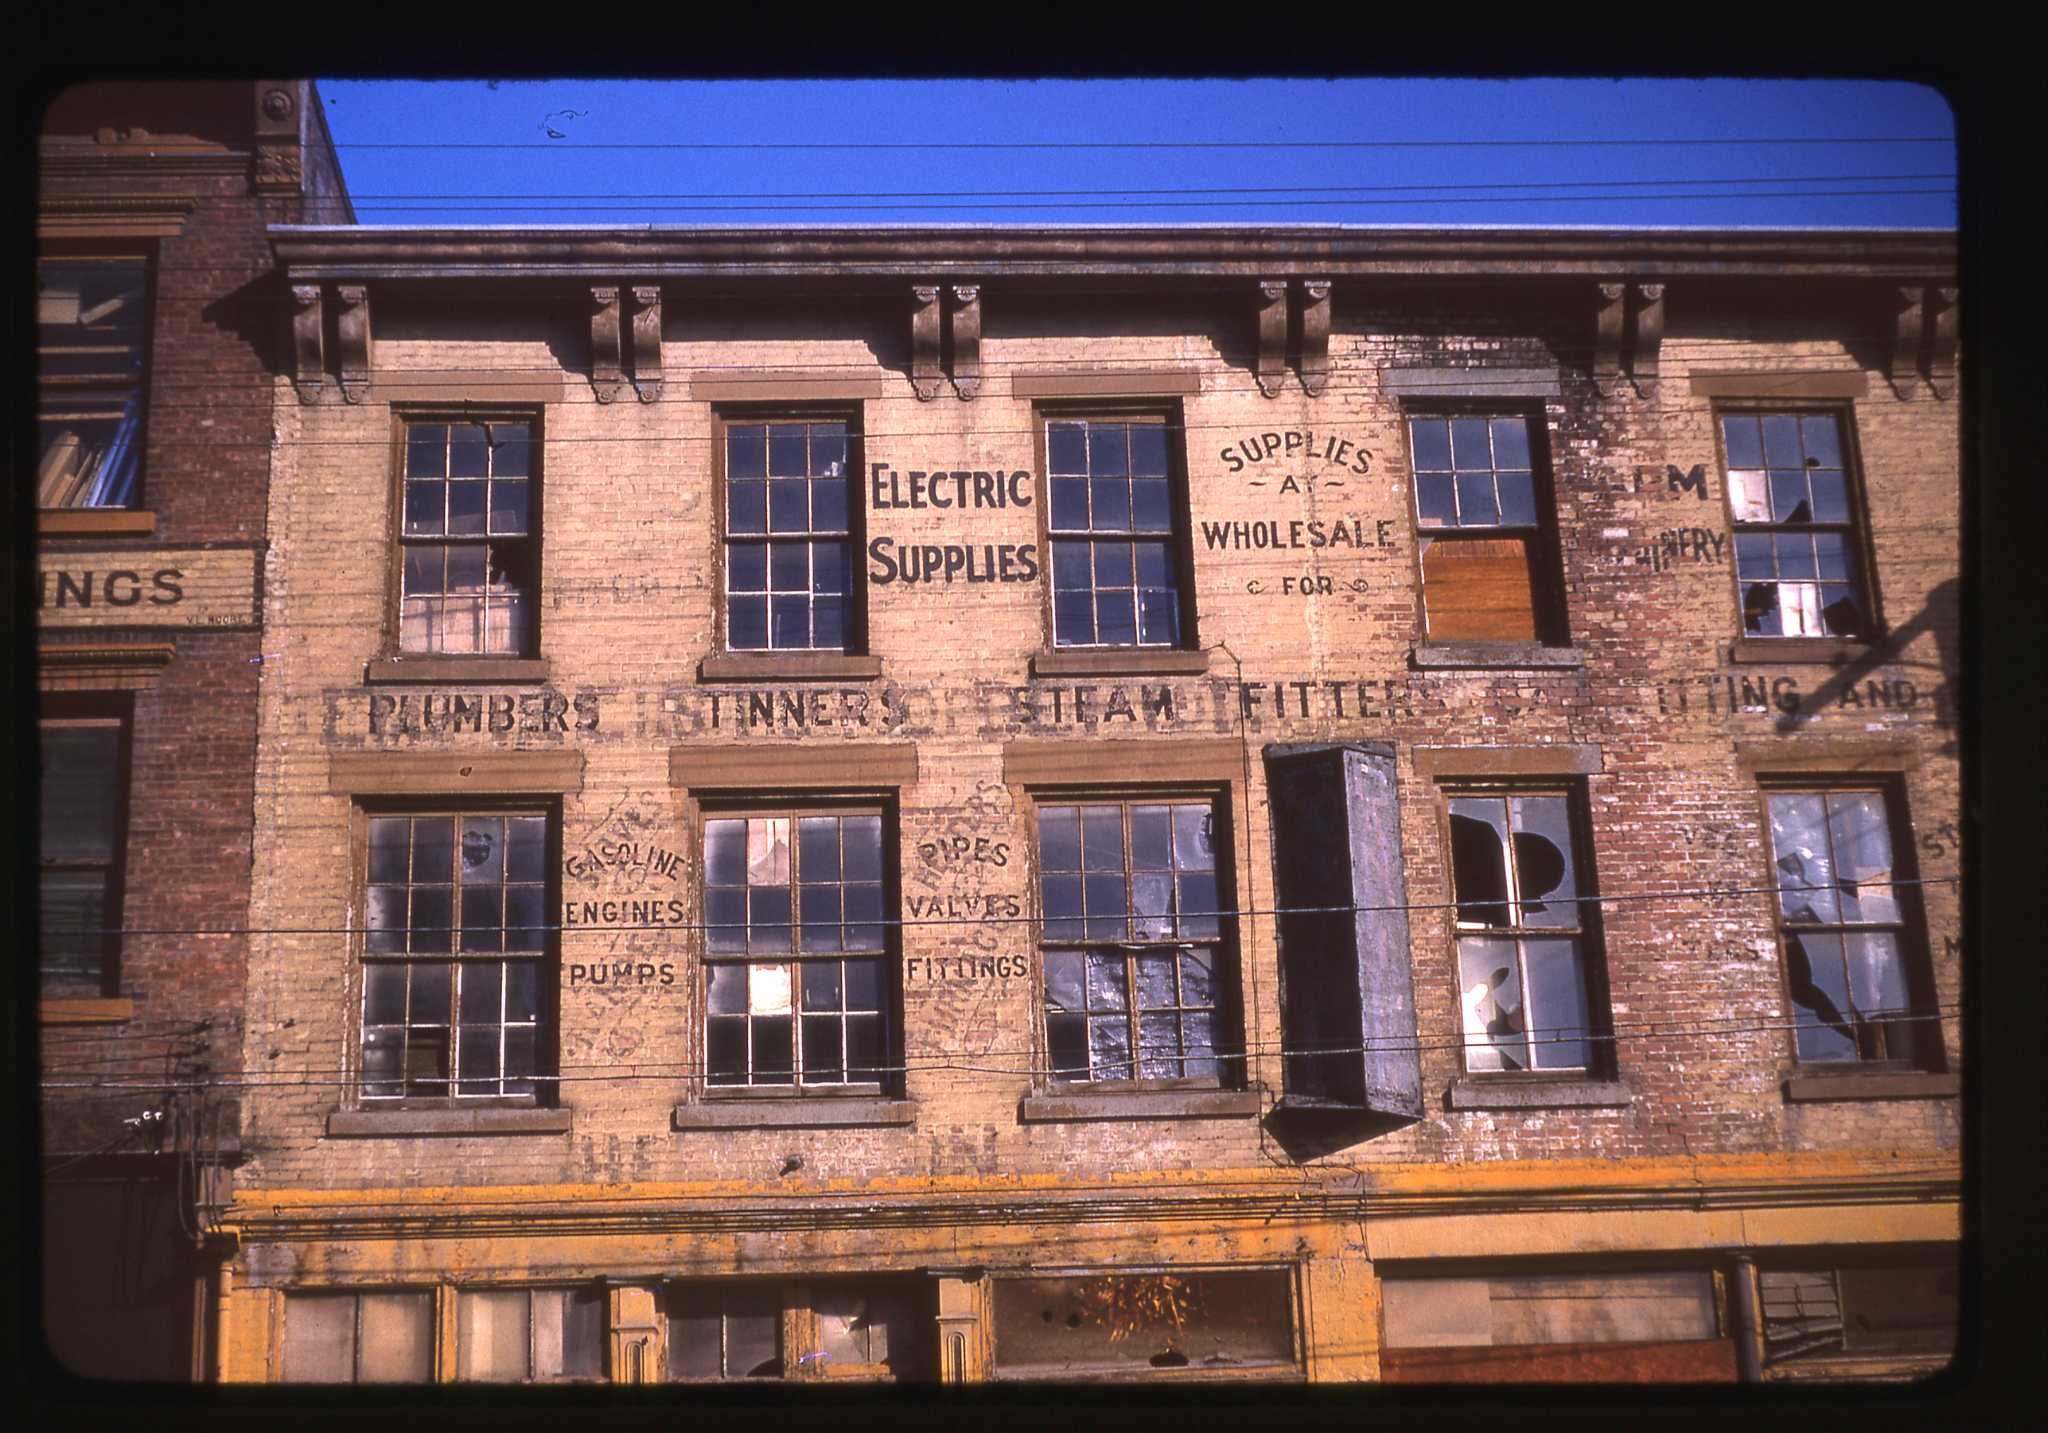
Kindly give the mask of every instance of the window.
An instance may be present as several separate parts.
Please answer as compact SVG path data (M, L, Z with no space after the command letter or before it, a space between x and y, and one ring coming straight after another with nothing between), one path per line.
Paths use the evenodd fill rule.
M1118 1272L1062 1277L1001 1277L994 1280L993 1311L997 1375L1028 1379L1072 1377L1121 1378L1184 1369L1192 1373L1267 1368L1287 1371L1296 1365L1292 1315L1293 1291L1287 1271L1268 1269L1220 1272Z
M1551 1345L1717 1339L1720 1333L1712 1272L1700 1271L1589 1274L1583 1273L1480 1277L1387 1277L1380 1286L1387 1348Z
M851 424L846 417L790 418L761 421L727 421L724 428L725 556L725 638L729 651L858 651L854 610Z
M425 1383L433 1378L434 1297L431 1291L359 1293L289 1293L285 1296L282 1379L287 1382L328 1383Z
M362 1095L366 1099L532 1096L549 1083L541 1079L547 1001L551 992L550 923L551 819L541 812L513 810L466 813L377 814L367 817L367 912L363 983Z
M41 977L46 991L111 993L117 976L122 917L129 744L128 699L84 700L45 696L46 715L40 724L41 798L39 890Z
M891 989L882 813L875 809L846 809L712 816L704 822L706 1061L708 1085L814 1088L892 1084L890 1025Z
M1167 418L1152 415L1126 418L1054 418L1045 423L1049 486L1048 539L1051 546L1053 630L1055 647L1191 647L1194 627L1184 592L1184 525L1175 521L1186 505L1176 500Z
M37 326L39 459L35 502L39 508L122 508L135 505L139 489L144 392L144 358L148 311L148 263L141 255L44 258L37 265Z
M399 632L399 649L408 653L526 655L534 653L538 595L533 422L527 419L479 421L409 421L405 426Z
M1861 636L1870 633L1872 616L1858 555L1859 541L1841 418L1837 413L1738 412L1721 414L1720 424L1734 527L1736 581L1741 591L1744 633L1757 636Z
M1548 488L1533 418L1510 414L1411 416L1408 429L1416 505L1426 634L1431 641L1490 640L1562 642L1561 603L1555 598L1554 548L1541 499Z
M1758 1276L1767 1368L1838 1357L1952 1356L1958 1343L1960 1268L1952 1254L1909 1264L1831 1266L1760 1270Z
M1590 1071L1596 1063L1589 999L1590 953L1594 945L1591 881L1580 877L1574 798L1566 792L1453 790L1448 797L1457 951L1466 1071L1475 1073L1519 1071Z
M1219 1042L1223 938L1217 811L1211 799L1040 805L1038 809L1039 875L1046 1028L1052 1078L1061 1081L1184 1080L1218 1084L1222 1066Z
M1902 888L1894 886L1894 849L1885 791L1852 789L1776 790L1766 792L1787 992L1794 1007L1795 1051L1801 1062L1900 1061L1918 1063L1940 1044L1921 1017L1931 1004L1924 991L1916 992L1907 959L1908 924L1902 906Z
M510 1383L602 1378L604 1373L605 1295L600 1288L571 1289L462 1290L457 1293L457 1378L464 1380Z
M929 1377L926 1342L920 1335L920 1323L928 1314L914 1281L898 1279L857 1282L835 1281L784 1285L768 1282L670 1284L664 1302L668 1325L668 1375L671 1381L718 1381L796 1377L896 1379Z

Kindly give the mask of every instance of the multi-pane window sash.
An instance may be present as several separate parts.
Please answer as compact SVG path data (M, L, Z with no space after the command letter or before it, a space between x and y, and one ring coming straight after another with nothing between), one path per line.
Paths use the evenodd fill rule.
M1857 556L1854 512L1839 418L1833 413L1744 413L1723 413L1721 425L1734 527L1736 578L1742 594L1744 631L1757 636L1858 635L1868 628L1868 618Z
M411 422L406 427L400 628L401 651L518 655L530 652L536 611L535 556L531 521L531 424L523 421Z
M1893 877L1893 847L1883 792L1871 790L1780 790L1767 793L1771 842L1797 1057L1802 1061L1913 1060L1921 1046L1904 960L1905 926Z
M1213 1083L1219 1079L1219 954L1222 936L1214 809L1207 800L1042 805L1037 812L1046 1023L1052 1078L1063 1081L1197 1080Z
M41 791L39 906L41 973L45 983L100 987L117 957L122 904L121 876L125 797L127 725L123 717L80 717L47 718L40 723Z
M1449 796L1457 948L1466 1070L1474 1072L1589 1069L1592 1065L1583 891L1576 867L1572 804L1563 793L1471 793Z
M1538 639L1536 551L1540 528L1529 419L1520 415L1413 416L1408 424L1424 582L1424 605L1428 632L1433 638Z
M38 466L35 497L39 508L127 507L135 502L140 474L144 343L147 324L147 264L141 257L41 259L37 267Z
M849 424L843 420L730 423L725 430L725 543L726 643L730 650L847 650L852 578L848 456Z
M543 979L548 956L548 817L532 812L375 816L368 819L368 910L364 962L362 1088L363 1098L520 1096L535 1094L543 1019Z
M1179 646L1183 629L1167 427L1163 422L1090 420L1049 420L1046 425L1054 639L1055 646Z
M882 1084L889 1060L883 820L876 812L822 812L712 817L704 822L707 1082L713 1086L833 1086Z

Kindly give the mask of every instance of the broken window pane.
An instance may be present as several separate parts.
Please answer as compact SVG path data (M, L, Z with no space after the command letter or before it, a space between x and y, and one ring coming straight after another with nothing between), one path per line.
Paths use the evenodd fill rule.
M1504 926L1509 923L1505 804L1497 798L1455 798L1450 802L1453 873L1459 925Z
M1795 1006L1795 1042L1799 1059L1810 1061L1857 1059L1858 1043L1851 1023L1850 1000L1842 956L1841 936L1807 931L1786 935L1787 991Z
M1840 917L1827 838L1824 801L1820 794L1776 794L1769 798L1771 834L1782 907L1787 921L1823 924L1836 924Z
M1514 839L1516 897L1520 904L1520 923L1526 926L1576 928L1580 923L1576 899L1578 892L1573 866L1570 815L1567 800L1561 796L1516 796L1511 802Z
M812 1300L819 1326L820 1352L828 1365L884 1365L899 1373L906 1371L907 1357L912 1346L914 1322L910 1297L900 1290L836 1287L828 1285L819 1287Z
M1535 1067L1547 1069L1585 1069L1592 1064L1592 1047L1586 1038L1588 1023L1585 977L1576 938L1525 939L1521 943L1527 974L1526 1022Z
M1459 951L1466 1066L1468 1070L1517 1070L1529 1068L1521 1015L1521 991L1514 940L1484 937L1466 937L1459 940Z
M747 820L747 883L754 887L787 885L790 879L789 852L789 821L782 818L756 818Z
M1005 1277L994 1280L993 1311L996 1365L1007 1376L1041 1379L1080 1375L1128 1377L1158 1369L1284 1366L1295 1363L1291 1280L1284 1270L1187 1273L1107 1273L1093 1276Z
M1875 792L1830 794L1827 799L1830 835L1841 899L1842 919L1846 922L1895 922L1900 918L1892 881L1892 851L1882 798Z

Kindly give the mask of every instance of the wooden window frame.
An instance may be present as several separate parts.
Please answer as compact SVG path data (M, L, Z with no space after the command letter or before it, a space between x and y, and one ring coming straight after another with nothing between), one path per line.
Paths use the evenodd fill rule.
M358 800L351 812L352 867L348 1006L352 1036L348 1054L347 1109L361 1112L551 1108L559 1106L560 938L556 924L561 910L562 814L559 796L461 798L367 798ZM451 980L447 1095L407 1095L402 1060L398 1095L367 1095L364 1049L367 1027L368 969L373 964L421 965L440 962L439 953L369 952L369 831L376 818L448 817L456 823L455 842L459 851L461 821L466 817L538 816L546 822L542 911L544 948L538 959L533 1092L527 1093L459 1094L459 980ZM495 960L501 964L526 953L478 952L465 955L453 937L444 962L452 966ZM401 1029L413 1029L408 1007ZM496 1080L504 1082L502 1057ZM451 915L459 931L460 910Z
M546 489L544 408L524 405L443 404L394 406L391 453L391 548L386 577L386 630L379 654L387 663L486 664L536 659L542 651ZM414 548L491 545L491 534L425 534L411 536L406 533L409 433L414 425L490 425L496 423L522 423L528 425L528 510L525 537L531 582L526 640L511 651L448 652L436 647L410 651L403 644L406 554Z
M464 1377L461 1370L465 1351L460 1335L463 1299L474 1296L517 1294L525 1298L527 1334L526 1343L526 1375L508 1382L523 1385L595 1384L609 1381L605 1373L606 1351L611 1325L609 1301L599 1290L599 1327L598 1372L594 1374L539 1375L534 1373L536 1326L533 1298L534 1294L592 1292L590 1284L543 1283L511 1285L457 1285L452 1288L452 1311L457 1332L451 1380L463 1383L505 1386L508 1381L489 1378Z
M288 1342L288 1309L291 1299L349 1298L352 1306L350 1375L349 1386L418 1387L423 1383L380 1380L366 1384L362 1377L363 1337L363 1301L366 1296L408 1296L427 1299L428 1315L427 1339L428 1369L426 1383L439 1382L443 1376L440 1331L443 1304L442 1285L423 1286L317 1287L284 1290L283 1307L279 1309L277 1382L299 1383L284 1376ZM311 1386L322 1386L307 1380Z
M1924 907L1917 884L1918 868L1906 793L1898 777L1872 772L1848 774L1804 772L1796 774L1760 773L1757 790L1763 861L1763 885L1769 889L1773 932L1778 949L1778 989L1791 1026L1799 1023L1790 981L1788 932L1891 934L1895 941L1914 1027L1913 1048L1907 1056L1865 1055L1862 1030L1857 1035L1857 1056L1837 1060L1805 1060L1799 1056L1796 1028L1782 1032L1784 1058L1800 1077L1944 1073L1947 1068L1944 1039L1938 1009ZM1779 885L1778 857L1771 822L1771 797L1798 794L1832 795L1875 794L1882 804L1893 857L1894 899L1898 914L1894 921L1789 926Z
M799 668L810 662L869 655L869 606L866 562L867 500L865 483L864 406L860 401L803 401L771 404L716 403L712 411L712 489L715 511L713 551L711 557L714 649L719 658L770 663L786 661ZM735 427L766 426L782 423L842 422L846 427L847 531L845 535L848 586L840 647L735 647L730 634L729 551L736 541L767 543L776 539L813 543L831 539L807 528L802 535L765 533L735 536L729 532L728 467L729 432ZM773 641L772 600L768 620L768 636Z
M39 751L41 731L53 727L118 729L118 740L113 782L113 828L110 860L104 868L96 863L53 863L39 859L39 873L50 870L106 870L107 896L96 994L103 999L117 997L121 987L123 947L122 935L128 892L128 852L133 783L134 703L131 692L43 692L38 723ZM39 855L41 813L38 809Z
M1303 1378L1309 1350L1301 1265L1279 1262L1221 1264L1203 1262L1171 1265L1141 1263L1108 1267L1059 1264L994 1271L990 1283L1114 1278L1230 1276L1276 1276L1285 1280L1291 1354L1288 1360L1213 1367L1182 1365L1094 1364L1056 1378L1061 1384L1140 1380L1144 1382L1250 1382L1295 1381ZM991 1287L986 1301L991 1348L989 1381L1014 1383L1047 1380L1047 1365L1012 1365L1013 1371L1004 1370L1001 1354L1001 1332L997 1322L995 1289Z
M683 1294L751 1290L774 1295L778 1310L777 1339L780 1373L755 1375L723 1373L714 1378L678 1378L671 1373L672 1364L664 1360L663 1381L693 1386L763 1386L812 1381L921 1382L936 1378L935 1320L937 1311L934 1291L914 1274L880 1272L848 1277L668 1278L657 1303L671 1360L676 1346L672 1303ZM909 1326L914 1338L906 1360L909 1367L899 1374L886 1363L832 1363L825 1357L818 1305L820 1293L841 1290L860 1292L878 1289L902 1295L910 1310ZM726 1309L721 1301L721 1364L726 1354Z
M1714 450L1724 493L1722 504L1730 536L1728 571L1734 602L1736 638L1741 641L1765 644L1829 642L1872 643L1885 635L1868 497L1853 401L1747 398L1714 399L1711 410ZM1723 419L1732 416L1768 417L1781 415L1801 418L1826 415L1834 418L1841 455L1849 514L1846 523L1789 525L1777 522L1747 523L1737 519ZM1856 568L1850 584L1864 615L1859 629L1848 633L1782 634L1750 633L1747 628L1744 588L1733 548L1740 536L1751 533L1773 534L1784 531L1842 531Z
M693 1045L703 1056L701 1096L706 1101L872 1099L899 1099L904 1083L901 1065L904 1048L900 928L895 922L901 903L897 857L900 841L895 798L864 794L793 792L697 799L694 808L698 911L705 924L691 997L697 1028ZM882 942L878 951L801 951L799 822L812 816L875 816L881 823ZM710 951L707 834L711 820L778 819L789 822L791 914L789 951L779 954ZM880 1080L805 1083L802 1050L802 965L872 958L882 969ZM787 965L792 970L790 1079L785 1083L754 1083L751 1027L748 1032L747 1079L741 1083L712 1083L710 977L715 966ZM844 1032L844 976L841 980L841 1073L848 1073Z
M1032 409L1035 463L1042 480L1036 524L1041 556L1044 653L1070 659L1090 654L1119 658L1200 651L1191 493L1186 452L1184 407L1178 396L1155 399L1120 399L1112 401L1037 401ZM1050 469L1049 425L1058 422L1156 424L1165 430L1171 527L1167 540L1175 566L1177 640L1170 644L1124 643L1061 644L1056 623L1052 512L1054 479ZM1140 537L1134 527L1126 536L1135 543ZM1094 542L1094 529L1086 538L1061 538ZM1104 540L1116 540L1112 533L1104 532Z
M148 447L150 410L153 405L153 335L158 302L158 245L153 242L107 240L40 245L35 259L38 293L42 263L135 263L141 267L143 279L141 331L139 342L139 372L134 385L137 416L132 439L136 473L128 500L118 505L42 507L39 494L32 491L30 500L42 521L60 513L70 517L52 520L52 529L95 535L104 529L87 526L96 514L101 521L114 514L145 514L147 510ZM40 407L49 377L41 372L39 362L36 383L38 406L36 449L39 461L42 453ZM115 518L108 531L130 531Z
M1457 775L1438 778L1436 804L1449 903L1444 921L1448 964L1454 988L1463 999L1464 985L1461 943L1466 938L1506 939L1515 942L1520 1012L1527 1035L1528 977L1523 940L1571 937L1578 942L1579 971L1587 1013L1584 1039L1590 1048L1588 1065L1507 1070L1472 1069L1468 1062L1469 1041L1465 1033L1462 1003L1453 1015L1460 1037L1457 1054L1460 1078L1492 1086L1560 1081L1580 1083L1615 1080L1619 1073L1613 1037L1612 1010L1588 800L1583 779L1564 776L1497 777ZM1499 926L1465 930L1459 924L1457 877L1451 803L1459 798L1504 799L1534 796L1563 798L1573 846L1569 853L1577 879L1576 925L1568 927ZM1524 902L1514 881L1507 902L1512 906Z
M1415 629L1422 647L1492 646L1568 648L1571 640L1558 525L1556 492L1547 415L1541 405L1525 402L1447 396L1401 403L1400 436L1410 491L1407 509L1412 541L1415 594ZM1424 525L1420 509L1421 485L1417 476L1412 425L1418 420L1515 419L1524 422L1529 440L1532 499L1537 513L1533 526L1482 525L1437 527ZM1520 535L1526 542L1533 637L1472 637L1432 632L1429 619L1425 543L1493 540Z
M1247 1060L1243 1045L1242 961L1235 913L1239 908L1234 838L1235 814L1230 785L1186 782L1147 787L1124 785L1032 789L1028 866L1033 914L1032 978L1036 1012L1034 1023L1034 1087L1044 1095L1120 1094L1125 1092L1241 1090L1247 1088ZM1142 805L1189 805L1207 803L1214 828L1211 839L1219 912L1217 937L1204 941L1181 939L1149 941L1047 940L1040 815L1047 806L1117 805L1121 813L1126 901L1131 898L1130 807ZM1133 1078L1124 1080L1062 1079L1054 1074L1046 968L1048 950L1089 952L1106 946L1125 953L1126 1024L1133 1071L1140 1067L1135 956L1141 947L1174 952L1186 946L1206 947L1212 954L1215 1077Z

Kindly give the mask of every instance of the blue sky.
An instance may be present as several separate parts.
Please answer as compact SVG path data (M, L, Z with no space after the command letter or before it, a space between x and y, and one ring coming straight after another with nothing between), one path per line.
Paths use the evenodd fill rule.
M326 80L319 82L360 222L444 224L1332 223L1367 224L1951 227L1955 224L1953 116L1937 91L1896 82L1692 80L559 81L437 82Z

